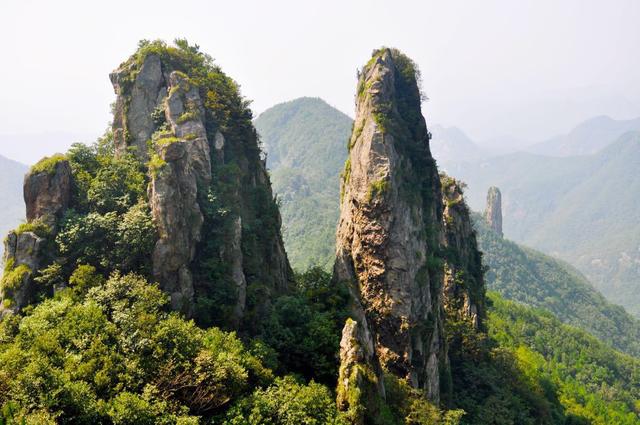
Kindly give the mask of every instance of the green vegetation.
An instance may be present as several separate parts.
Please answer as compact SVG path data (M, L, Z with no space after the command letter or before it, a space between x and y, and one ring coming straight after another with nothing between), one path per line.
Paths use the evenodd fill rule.
M277 194L283 221L283 236L291 264L297 270L304 270L316 264L328 270L333 266L336 227L339 213L340 187L340 175L343 170L347 154L346 143L350 136L352 121L349 117L317 98L301 98L269 108L254 121L267 154L267 164L271 172L274 192ZM349 168L344 168L344 178L348 178Z
M177 121L178 125L189 121L196 120L199 118L199 113L196 111L187 111L178 117Z
M484 253L483 260L488 269L485 277L489 288L500 293L505 298L548 310L565 323L578 327L590 333L614 348L635 356L640 356L640 321L632 317L620 307L611 304L593 288L583 275L567 264L530 249L518 245L495 234L477 214L474 218L480 248Z
M0 323L0 402L16 421L43 418L56 422L139 423L201 423L198 417L215 417L229 409L229 419L247 417L251 423L262 423L260 417L289 418L279 423L296 423L298 415L311 414L315 418L335 418L336 414L329 390L318 384L305 385L290 378L276 380L259 355L255 355L233 334L214 328L203 330L173 313L166 313L167 295L137 276L113 274L104 284L95 286L94 274L86 269L74 274L74 286L87 289L79 292L68 290L40 304L24 317L10 316Z
M382 197L388 189L389 183L387 179L380 179L370 183L367 194L367 199L370 201L378 197Z
M549 313L529 308L503 300L493 293L490 298L493 304L489 322L490 335L503 347L513 350L520 366L530 380L540 382L543 392L555 388L556 394L567 415L577 416L585 418L582 423L605 424L640 424L640 410L637 402L640 396L640 360L614 351L585 332L563 324Z
M46 237L50 235L51 229L49 225L45 223L41 220L37 219L29 222L21 223L15 230L16 236L26 232L30 232L35 234L40 237Z
M6 262L3 274L0 280L0 290L5 291L12 291L19 287L19 286L23 281L25 276L33 271L25 264L15 265L15 264L12 258Z
M471 330L468 324L453 321L449 327L449 335L453 382L452 407L464 409L463 424L504 424L508 423L527 424L639 424L640 418L636 401L640 393L638 368L640 361L615 351L584 332L563 324L547 312L530 308L504 300L497 294L491 292L488 326L490 334L486 337Z
M37 163L31 167L30 172L32 174L37 174L42 173L53 174L58 163L66 159L65 155L61 154L56 154L50 157L46 157L42 159Z

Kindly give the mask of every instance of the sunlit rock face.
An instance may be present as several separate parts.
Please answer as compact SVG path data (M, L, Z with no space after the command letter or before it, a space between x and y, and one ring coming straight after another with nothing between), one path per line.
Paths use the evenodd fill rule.
M350 283L354 299L354 311L359 323L368 326L379 362L385 370L409 381L412 386L425 389L432 400L439 400L439 366L444 361L443 314L441 295L443 272L441 264L436 258L443 240L442 207L438 173L429 149L429 135L420 107L421 102L415 66L407 57L394 50L382 49L377 51L362 71L359 79L355 122L342 187L341 213L337 233L337 255L334 274L336 279Z

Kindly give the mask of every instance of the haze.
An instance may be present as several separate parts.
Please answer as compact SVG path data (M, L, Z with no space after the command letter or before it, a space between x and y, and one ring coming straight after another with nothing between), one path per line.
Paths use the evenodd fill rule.
M321 1L237 1L229 2L185 1L115 2L64 1L4 1L0 7L3 23L0 34L4 41L0 79L3 83L0 107L0 154L30 164L44 155L63 150L73 141L91 141L103 132L111 118L109 106L115 97L107 74L136 49L138 40L184 37L208 53L241 85L244 95L252 100L256 115L272 105L301 96L318 96L352 116L357 67L366 61L373 49L382 45L398 47L419 63L429 101L423 106L429 123L460 127L479 143L512 150L566 131L583 120L599 114L622 120L640 116L639 41L640 3L632 0L606 1L494 1L472 2L398 1Z

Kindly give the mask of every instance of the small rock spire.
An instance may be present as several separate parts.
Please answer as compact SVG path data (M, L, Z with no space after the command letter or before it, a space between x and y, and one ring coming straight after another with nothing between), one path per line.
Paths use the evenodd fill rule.
M485 220L494 231L501 237L503 236L502 223L502 217L501 194L499 188L493 186L489 188L487 196L487 206L485 212Z

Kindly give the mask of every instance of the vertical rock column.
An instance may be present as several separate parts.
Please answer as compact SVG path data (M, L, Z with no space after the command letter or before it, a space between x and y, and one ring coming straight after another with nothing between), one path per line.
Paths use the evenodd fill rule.
M429 151L429 134L420 108L421 98L416 78L417 71L412 61L397 50L383 49L376 52L359 76L355 125L350 141L350 153L345 168L342 186L341 212L337 233L337 254L333 279L348 282L354 299L353 314L366 335L370 335L376 355L384 370L406 380L414 387L425 389L429 397L436 402L439 398L439 364L444 361L445 350L442 332L443 311L441 298L442 268L436 258L443 238L440 184L435 163Z
M34 275L46 260L44 249L47 240L55 237L57 221L67 209L70 201L72 180L71 168L68 161L61 155L50 158L45 158L25 176L24 185L24 196L26 207L27 222L33 226L11 231L5 239L4 271L0 285L0 316L11 312L15 313L35 301L39 288L33 280ZM45 169L40 169L40 164L46 164Z
M204 112L197 87L191 85L186 75L173 71L170 76L170 91L165 103L165 114L171 130L154 135L153 143L155 150L152 159L152 176L149 192L149 201L160 238L156 244L153 254L153 271L162 288L170 294L172 308L189 314L193 314L194 288L190 264L195 255L196 245L200 239L203 220L203 215L198 202L199 197L207 196L204 192L211 182L211 168L209 146L204 125Z
M496 187L493 186L489 188L487 196L487 204L485 212L485 220L494 231L501 237L503 236L502 221L502 217L501 194L500 190Z

